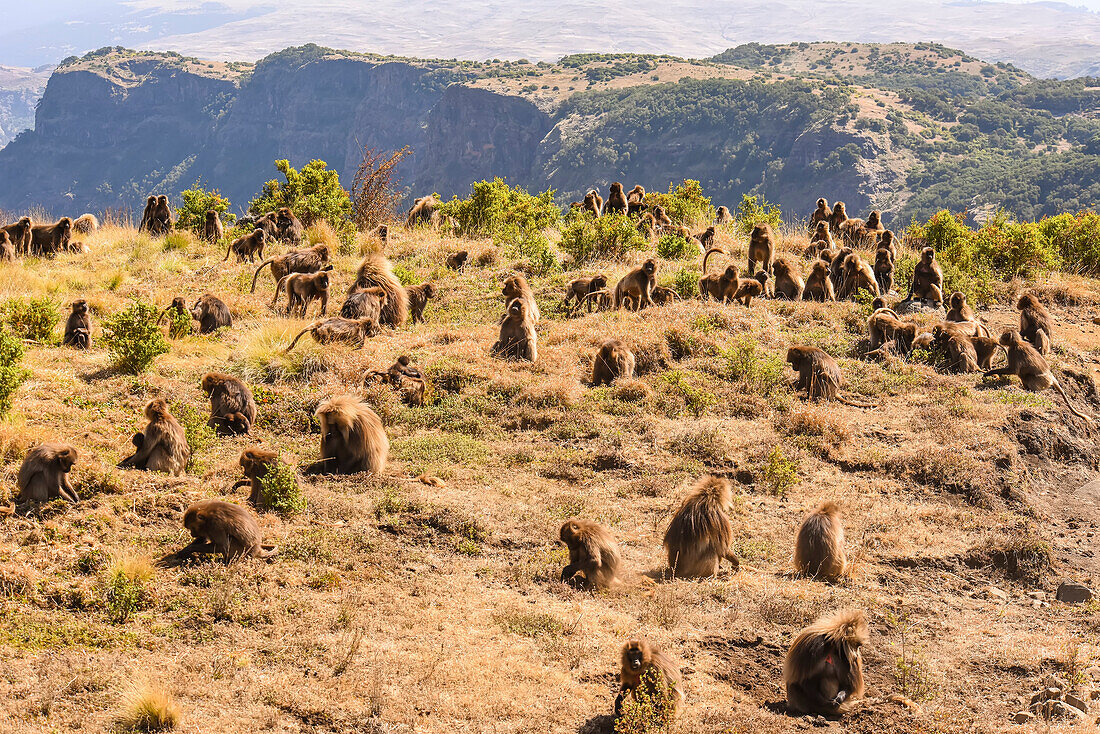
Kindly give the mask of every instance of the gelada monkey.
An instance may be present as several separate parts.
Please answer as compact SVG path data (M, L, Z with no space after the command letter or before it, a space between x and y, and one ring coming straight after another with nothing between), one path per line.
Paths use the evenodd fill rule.
M621 689L615 701L615 714L620 716L626 698L630 696L654 704L658 712L667 714L669 720L676 717L684 700L684 695L681 689L681 675L679 667L670 657L644 638L634 638L627 641L622 648L620 677Z
M667 553L669 566L674 576L684 578L701 578L713 576L717 573L720 561L726 558L737 570L739 561L731 548L733 534L729 516L732 511L732 492L728 480L714 476L707 476L702 478L688 494L670 522L663 541Z
M800 633L793 642L784 662L783 679L786 686L788 707L809 714L837 715L850 709L853 702L862 697L865 689L862 667L861 649L868 639L868 624L863 611L852 610L819 619Z
M570 561L562 572L560 581L577 585L586 590L607 589L619 583L618 577L621 564L621 555L617 544L609 531L597 523L579 518L571 518L561 526L559 536L561 541L569 549Z
M846 558L844 546L844 533L838 505L830 500L823 503L806 517L797 534L795 543L794 564L797 571L806 576L834 582L841 578L846 570Z
M197 553L220 553L226 562L242 557L269 558L279 553L276 547L262 544L262 534L255 518L245 507L213 498L196 502L189 506L184 515L183 524L195 540L175 554L175 560L182 561Z

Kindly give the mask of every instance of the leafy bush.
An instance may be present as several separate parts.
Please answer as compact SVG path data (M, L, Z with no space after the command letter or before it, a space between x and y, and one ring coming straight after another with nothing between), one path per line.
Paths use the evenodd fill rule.
M642 676L640 685L634 689L634 693L624 698L621 713L615 720L613 732L617 734L647 734L651 732L666 731L673 721L675 714L674 700L672 696L656 693L664 690L666 685L657 666L651 666Z
M787 491L798 482L797 468L795 463L785 455L780 446L776 445L772 448L767 457L763 472L765 482L771 494L781 497L786 495Z
M119 624L125 623L134 612L149 605L150 599L147 586L154 576L153 566L145 559L126 559L115 561L107 573L104 583L104 606L112 622Z
M22 339L39 342L48 342L62 317L59 304L47 297L43 296L29 299L19 298L10 299L3 305L4 321L13 334Z
M669 394L676 395L697 419L710 407L718 401L712 391L705 389L694 384L697 380L697 373L676 369L661 373L660 378L665 385Z
M265 182L260 193L249 205L249 212L254 215L261 215L282 207L289 207L306 227L321 220L327 221L335 231L341 243L341 249L350 252L354 242L356 228L352 221L353 206L349 193L341 186L338 173L327 168L327 162L320 160L312 160L299 171L291 167L288 160L275 160L275 166L285 178L285 183L274 179Z
M906 239L918 247L929 246L936 250L937 256L945 270L945 289L974 292L978 303L992 298L990 281L994 278L1030 277L1037 273L1061 267L1064 257L1070 258L1079 253L1087 254L1094 245L1100 252L1100 240L1092 242L1088 232L1095 224L1082 217L1081 237L1067 237L1068 231L1076 227L1061 217L1036 223L1009 221L1007 215L1001 212L975 232L964 224L965 214L954 215L943 209L923 224L913 222L906 231ZM955 276L956 283L948 282L949 269ZM1060 243L1065 245L1066 251L1061 251Z
M208 424L208 415L189 404L176 402L171 404L170 410L184 430L186 439L191 452L186 469L190 472L195 473L203 467L199 456L205 454L215 442L216 437L214 431Z
M1083 274L1100 275L1100 215L1093 212L1082 212L1074 215L1068 213L1042 220L1037 224L1058 251L1064 263L1064 267Z
M779 355L763 352L756 341L748 337L743 337L722 353L732 379L742 382L749 391L766 397L776 394L786 381L787 365Z
M24 344L18 339L5 331L0 330L0 416L6 415L11 409L15 392L28 376L29 372L20 365L25 349Z
M693 238L689 240L674 232L668 232L659 238L656 248L656 253L659 257L667 259L682 259L698 256L699 252L698 242Z
M218 212L226 229L231 228L236 220L236 215L228 212L230 201L222 195L218 189L209 190L203 189L200 181L196 181L191 188L181 192L182 204L177 210L177 217L176 228L188 230L200 235L204 232L207 212L212 209Z
M114 366L122 372L130 374L139 374L147 370L155 358L170 351L168 343L156 322L159 313L155 306L136 300L129 308L104 319L101 340L106 346Z
M949 260L962 269L969 269L973 267L973 254L969 239L972 232L965 224L965 214L952 215L948 210L942 210L935 214L923 225L916 222L911 223L906 232L906 239L911 241L918 247L932 247L940 259Z
M546 237L541 232L529 231L523 233L504 248L510 257L526 259L531 272L542 275L558 270L560 266L558 258Z
M295 468L281 462L277 462L269 467L261 482L262 487L261 491L262 505L268 509L286 517L291 517L306 510L306 499L299 484Z
M169 336L173 339L179 339L187 336L193 333L193 320L190 313L173 308L168 308L164 314L167 318L169 327Z
M699 293L699 281L702 275L699 271L689 268L684 268L677 271L671 280L661 283L667 287L671 287L682 299L689 299L697 297Z
M597 218L589 213L573 217L564 227L559 244L560 249L572 256L576 264L582 264L598 259L620 259L630 251L643 249L647 244L633 222L625 213L611 213Z
M687 179L680 184L674 186L670 183L668 193L656 193L647 195L647 204L662 206L674 225L683 225L691 228L712 222L716 215L716 210L710 199L703 194L703 190L699 181Z
M1029 277L1040 271L1048 271L1060 267L1061 259L1053 245L1036 224L1028 222L1016 223L1012 222L1004 223L994 222L984 226L973 234L974 247L980 264L986 264L997 274L1006 279L1018 276Z
M496 242L506 242L558 225L562 214L553 200L554 191L550 188L535 197L520 187L510 187L499 177L490 182L485 180L473 184L470 198L462 200L456 197L442 205L442 212L456 221L459 233L469 237L490 237Z
M761 197L759 202L756 195L743 194L735 215L735 228L744 235L749 235L757 224L766 223L770 224L773 229L778 229L782 221L782 212L779 206L771 204Z
M994 303L993 273L989 268L983 265L976 266L972 271L963 271L951 262L945 261L940 263L944 274L944 284L945 296L956 291L962 292L966 296L968 303L986 307ZM898 290L904 288L906 293L912 277L912 268L910 268L907 280L896 280ZM914 267L917 260L911 258Z

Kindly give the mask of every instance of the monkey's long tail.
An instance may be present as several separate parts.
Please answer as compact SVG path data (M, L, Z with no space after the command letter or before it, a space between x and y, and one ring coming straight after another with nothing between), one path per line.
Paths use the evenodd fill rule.
M1075 415L1090 423L1095 423L1095 419L1080 412L1074 407L1063 388L1056 379L1053 383L1053 387L1055 387L1066 403L1070 411Z
M712 247L704 254L703 263L703 275L707 275L707 264L710 256L715 253L728 254L725 250L720 247Z
M586 304L594 298L597 298L603 294L606 293L606 289L601 289L603 290L593 291L588 293L581 299L577 301L577 307L575 310L579 311L582 305L582 304Z
M260 271L266 266L272 264L274 259L270 259L263 262L257 269L254 275L250 292L254 293L256 288L257 281Z
M227 248L227 252L225 257L222 262L226 262L229 258L230 255L232 251L232 243L230 243Z
M278 282L277 280L276 289L271 305L272 309L276 307L280 294L289 275L282 277ZM288 303L290 297L288 292Z
M836 400L848 406L864 409L872 409L878 406L876 404L868 403L859 403L846 398L842 395L838 393L836 397Z
M312 330L313 325L311 325L298 334L284 352L289 353L295 346L300 338L304 335Z

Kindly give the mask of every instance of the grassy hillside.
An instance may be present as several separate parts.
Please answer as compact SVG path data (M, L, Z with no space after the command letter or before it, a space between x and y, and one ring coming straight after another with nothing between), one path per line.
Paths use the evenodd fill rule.
M55 504L0 520L1 729L12 732L116 730L132 690L167 692L180 712L179 731L609 732L620 644L631 634L646 634L684 666L687 707L673 732L796 732L813 722L783 713L782 657L796 631L827 610L855 606L869 612L873 634L865 655L869 702L830 730L873 732L1048 731L1047 725L1008 726L1047 674L1059 675L1087 699L1100 685L1100 606L1053 602L1059 581L1096 579L1095 536L1100 492L1080 489L1096 471L1097 429L1072 418L1054 393L1028 394L1013 381L941 374L923 363L861 361L867 306L756 301L750 308L689 299L643 311L568 315L560 303L570 271L530 276L541 311L538 363L506 362L488 356L504 306L499 283L522 262L490 242L395 228L385 252L407 283L431 280L441 288L421 324L383 332L360 349L302 344L288 357L281 351L303 324L272 311L270 276L250 295L252 265L221 263L225 251L179 234L162 241L114 225L84 239L91 254L0 264L0 300L46 296L61 304L86 297L96 322L89 353L59 347L60 333L28 346L24 364L32 373L0 427L0 493L11 495L23 452L43 440L65 440L79 447L75 484L85 501L72 507ZM186 544L181 511L199 498L244 499L231 490L241 450L256 443L302 463L316 458L319 437L309 418L320 399L349 392L361 395L382 417L393 448L387 474L304 480L308 510L295 516L260 515L265 538L283 550L273 562L200 562L163 570L148 563ZM248 380L261 406L253 436L197 442L194 468L179 478L116 469L148 399L163 395L188 427L198 429L208 408L198 382L212 368ZM1049 304L1058 325L1053 363L1074 404L1096 415L1100 280L1046 270L1031 281L998 282L984 318L995 332L1018 322L1011 298L1029 285ZM665 580L661 536L671 512L692 482L708 471L732 478L736 493L735 544L743 570L700 582ZM112 371L97 323L136 299L159 304L212 292L230 304L235 325L216 336L183 336L142 376ZM584 594L556 582L568 556L555 542L561 522L576 514L606 524L622 544L627 583L610 593ZM828 498L843 504L852 577L835 586L791 576L793 534L804 513ZM793 342L817 345L839 358L852 397L874 403L874 409L808 403L791 391L782 355ZM429 405L407 408L385 387L363 388L364 371L387 366L406 353L430 375ZM639 379L594 390L585 386L591 356L608 335L626 340L638 356ZM359 254L335 259L333 309L353 277ZM640 251L584 268L617 277L652 253ZM661 261L661 282L697 271L699 257ZM718 235L734 261L744 263L745 236L725 227ZM447 253L469 249L472 265L460 273L441 266ZM807 241L801 228L782 234L782 250L799 254ZM1094 731L1096 712L1067 731ZM416 481L424 473L444 480L440 488ZM336 241L321 227L309 239ZM380 244L361 234L363 251Z

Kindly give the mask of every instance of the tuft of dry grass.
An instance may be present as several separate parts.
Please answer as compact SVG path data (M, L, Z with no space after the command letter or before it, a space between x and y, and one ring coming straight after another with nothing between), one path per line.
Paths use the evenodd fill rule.
M303 235L303 247L311 247L320 244L326 245L329 249L330 253L336 253L340 251L340 242L336 232L328 222L320 220L305 228Z
M179 725L181 718L179 708L165 689L146 686L125 695L125 705L117 720L118 725L123 731L134 732L162 732L174 729Z

